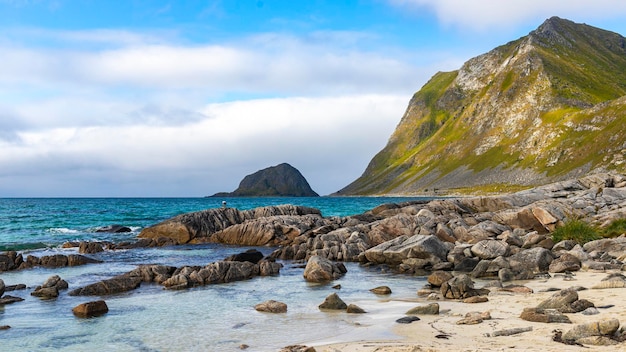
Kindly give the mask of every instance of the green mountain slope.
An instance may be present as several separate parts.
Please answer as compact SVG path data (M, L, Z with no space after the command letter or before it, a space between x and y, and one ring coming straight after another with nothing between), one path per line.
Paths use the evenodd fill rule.
M373 158L361 177L337 193L341 195L422 194L438 190L509 190L536 185L597 170L626 171L626 141L626 96L626 39L619 34L553 17L528 35L468 61L458 71L437 73L411 99L405 113L385 148Z

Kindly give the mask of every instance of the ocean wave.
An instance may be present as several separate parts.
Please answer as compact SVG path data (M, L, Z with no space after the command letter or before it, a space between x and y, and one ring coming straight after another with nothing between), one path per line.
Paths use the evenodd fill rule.
M81 231L73 229L65 228L51 228L47 229L47 232L56 233L69 234L73 234L80 233Z

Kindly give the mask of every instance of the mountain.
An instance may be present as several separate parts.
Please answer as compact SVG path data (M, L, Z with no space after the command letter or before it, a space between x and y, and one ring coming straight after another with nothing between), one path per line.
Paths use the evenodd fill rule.
M553 16L526 36L496 48L489 52L469 60L458 71L437 73L412 97L402 118L387 144L371 161L360 178L334 195L427 194L439 189L452 192L510 191L577 176L595 171L626 171L626 39L618 34Z
M313 191L304 177L296 168L286 163L264 169L247 176L241 181L238 188L233 192L223 192L215 194L211 197L318 197L319 195Z

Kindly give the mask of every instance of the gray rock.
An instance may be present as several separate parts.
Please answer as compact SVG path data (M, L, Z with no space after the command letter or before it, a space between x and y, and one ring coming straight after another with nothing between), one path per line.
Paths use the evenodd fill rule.
M537 273L547 272L550 264L554 258L553 254L547 249L539 247L528 249L513 255L508 258L511 270L515 272L529 271L536 274Z
M475 295L474 283L469 276L463 274L453 278L442 284L441 289L441 293L445 298L452 299L459 299L466 298L470 296Z
M473 245L471 248L472 253L477 257L481 259L493 259L500 256L505 256L509 250L508 245L504 242L496 240L483 240Z
M539 304L537 308L541 310L554 309L562 312L570 310L571 304L578 300L578 293L574 290L565 289L557 292L550 297Z
M3 296L5 292L6 286L3 280L1 278L0 280L0 297L2 297Z
M408 258L416 258L425 260L433 265L445 260L452 245L446 242L445 243L435 236L416 235L411 237L405 236L401 236L395 239L381 244L365 251L365 256L369 262L380 264L398 265Z
M441 285L454 277L452 273L445 271L438 270L440 271L435 271L428 276L427 281L434 287L441 287Z
M420 320L420 318L416 316L405 316L407 317L400 318L396 320L396 323L405 324L409 324Z

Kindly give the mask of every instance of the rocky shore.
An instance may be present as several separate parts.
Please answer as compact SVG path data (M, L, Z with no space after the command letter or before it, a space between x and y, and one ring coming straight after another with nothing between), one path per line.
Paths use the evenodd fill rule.
M426 307L408 314L410 325L425 319L433 324L455 318L455 325L472 325L487 324L490 336L530 335L559 347L573 345L597 345L626 347L623 310L617 311L626 280L621 274L626 258L626 235L616 232L607 237L582 241L573 239L555 240L554 232L574 221L581 221L602 230L626 217L626 176L614 174L595 174L578 179L556 183L511 194L483 197L452 198L381 205L363 214L346 217L323 217L318 209L289 205L266 207L243 211L233 208L212 209L181 215L144 229L136 243L110 243L88 242L66 244L79 248L80 255L22 259L21 253L11 252L0 254L0 271L24 269L38 265L50 267L92 263L89 254L109 250L154 246L205 243L219 243L244 246L270 246L278 248L265 258L259 253L249 252L202 266L169 267L160 265L146 265L124 274L84 287L72 288L68 295L104 296L137 288L142 282L154 282L168 289L180 289L279 274L282 260L302 264L304 280L315 282L331 282L347 272L341 262L355 262L405 274L428 276L429 284L416 293L415 302L423 302ZM443 340L463 337L464 329L451 334L442 329L429 348L436 351ZM492 324L496 310L509 305L506 318L511 324ZM39 295L51 291L53 296L67 287L55 287L59 279L41 286ZM483 304L487 307L462 313L470 306ZM598 291L611 292L612 296L597 298ZM351 311L366 314L367 308L353 307ZM547 333L550 328L537 328L537 324L558 326ZM415 333L400 329L400 335L407 336ZM510 305L511 300L523 302L523 306ZM559 285L544 287L543 283L553 284L559 279ZM303 346L290 346L294 351Z

